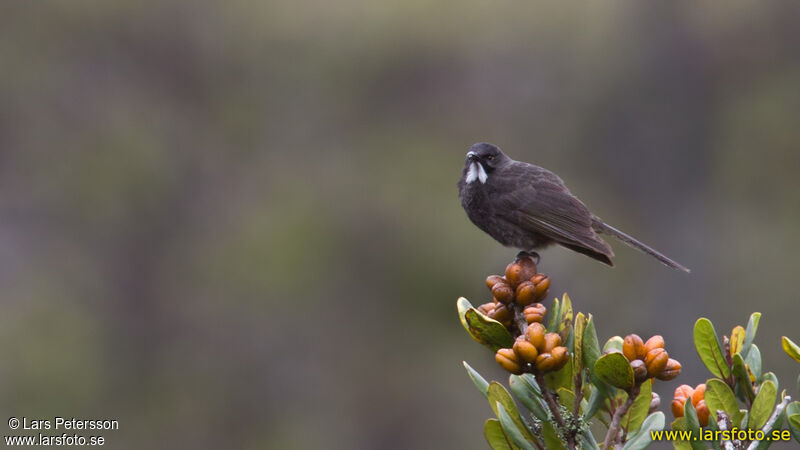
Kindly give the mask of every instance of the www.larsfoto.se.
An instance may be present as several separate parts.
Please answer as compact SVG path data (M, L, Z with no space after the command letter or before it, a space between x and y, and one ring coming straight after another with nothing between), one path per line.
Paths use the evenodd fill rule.
M740 429L734 428L730 430L702 430L696 436L692 431L686 430L671 430L651 431L651 437L653 441L677 441L681 440L692 441L732 441L736 440L741 441L788 441L792 438L789 430L774 430L768 434L764 433L762 430Z
M64 433L60 435L45 435L41 433L37 435L30 435L4 436L6 446L103 446L105 443L105 438L102 436L83 436L75 434L71 434Z

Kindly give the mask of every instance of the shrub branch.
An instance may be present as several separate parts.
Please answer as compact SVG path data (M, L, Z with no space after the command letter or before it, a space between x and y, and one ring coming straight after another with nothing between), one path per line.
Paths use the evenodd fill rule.
M614 442L619 434L621 421L622 417L626 414L638 396L640 392L641 383L637 382L628 393L628 397L624 404L615 410L613 417L604 441L603 448L606 449L610 448L611 443Z
M568 448L572 450L576 448L575 437L575 433L571 431L562 417L558 403L549 389L546 384L544 375L540 371L536 370L534 374L536 380L539 385L546 402L555 422L560 429L564 431L567 442L566 443Z

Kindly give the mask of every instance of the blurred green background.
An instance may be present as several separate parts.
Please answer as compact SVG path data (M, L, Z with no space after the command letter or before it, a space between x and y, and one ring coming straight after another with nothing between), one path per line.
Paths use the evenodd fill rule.
M597 215L693 269L688 277L614 241L616 269L556 247L543 253L540 269L553 278L552 296L568 290L578 310L594 313L601 340L617 334L665 335L670 354L684 363L683 376L658 386L665 406L678 383L696 384L707 378L689 337L696 317L706 315L726 334L756 309L764 314L758 339L767 369L771 367L794 396L798 366L780 351L779 336L798 338L797 256L800 251L800 4L789 2L594 2L577 4L427 1L343 2L3 2L0 9L0 408L1 416L117 418L121 430L105 433L109 448L325 448L336 449L485 448L481 424L492 412L464 373L462 359L492 378L504 377L490 353L467 337L456 316L455 299L463 295L478 303L489 299L483 277L501 271L516 252L499 246L466 220L455 189L467 148L475 141L493 141L514 158L534 162L557 172Z

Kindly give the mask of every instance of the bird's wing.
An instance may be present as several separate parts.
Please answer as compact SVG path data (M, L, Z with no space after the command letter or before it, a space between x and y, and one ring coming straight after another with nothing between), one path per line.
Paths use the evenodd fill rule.
M598 237L592 227L592 214L580 200L572 195L557 176L543 169L536 167L537 170L520 170L518 176L511 177L517 179L514 188L504 196L502 209L509 218L522 227L542 234L564 245L584 247L606 255L612 255L610 247Z

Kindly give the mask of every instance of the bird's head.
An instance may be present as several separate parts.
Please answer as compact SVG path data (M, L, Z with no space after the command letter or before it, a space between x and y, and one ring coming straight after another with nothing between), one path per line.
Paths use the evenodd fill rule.
M486 183L489 175L496 169L510 162L510 158L503 153L500 148L492 144L481 142L473 145L467 153L465 163L466 183L469 184L477 180L482 183Z

